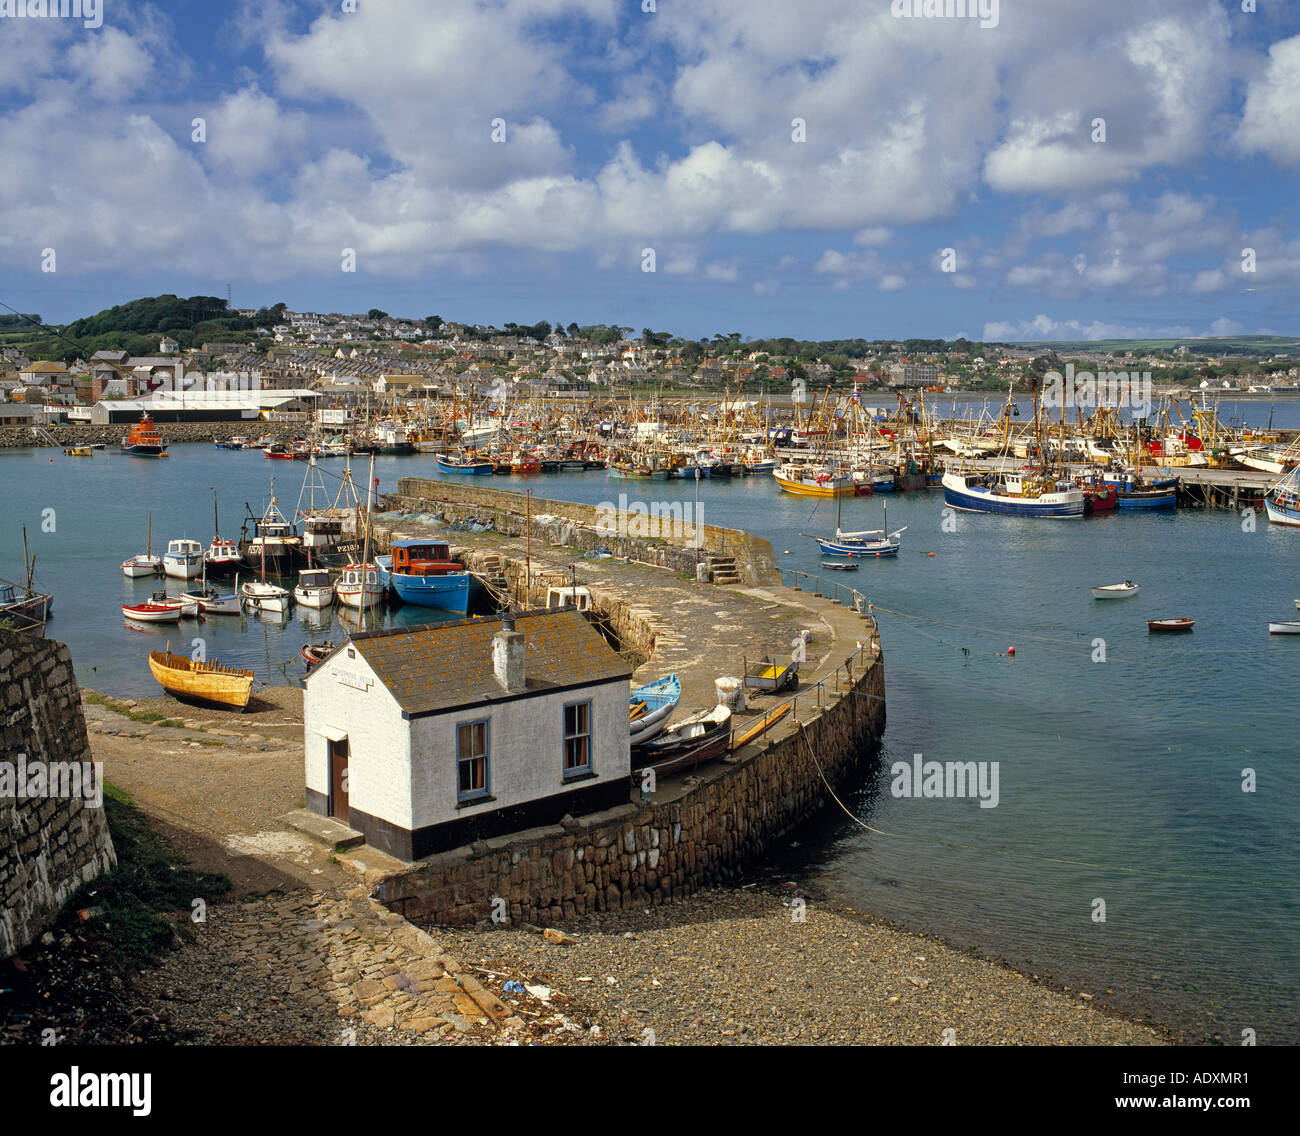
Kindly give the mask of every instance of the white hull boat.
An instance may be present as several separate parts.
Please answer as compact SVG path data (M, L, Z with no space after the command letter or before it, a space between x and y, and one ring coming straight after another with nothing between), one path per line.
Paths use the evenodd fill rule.
M140 578L158 575L162 573L162 557L141 554L123 562L121 566L123 574L129 578Z
M198 578L204 569L203 547L197 540L179 539L170 541L166 552L163 557L163 572L167 577L186 580Z
M239 594L242 606L255 612L280 613L287 611L293 602L293 595L289 590L279 586L261 581L251 581L240 585Z
M1270 634L1281 634L1300 635L1300 621L1279 621L1279 622L1269 622L1269 630Z
M1097 586L1090 589L1093 598L1099 600L1112 600L1129 598L1136 595L1140 591L1140 586L1129 581L1123 583L1103 586Z
M294 598L299 605L318 610L333 606L336 591L330 582L328 572L323 569L308 569L299 572L299 581L294 590Z

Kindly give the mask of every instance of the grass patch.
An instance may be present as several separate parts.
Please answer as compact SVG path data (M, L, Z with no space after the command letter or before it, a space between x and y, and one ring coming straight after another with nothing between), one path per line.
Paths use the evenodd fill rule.
M189 934L192 901L198 897L209 903L232 888L226 875L189 869L164 839L150 827L146 817L123 791L105 782L103 805L119 864L113 871L82 887L66 904L61 919L79 930L108 966L120 973L130 973L149 965L174 944L177 933ZM80 922L78 909L97 908L88 922Z
M206 726L186 727L182 719L172 718L155 711L136 710L125 706L118 700L93 691L83 690L83 696L86 702L103 707L136 722L144 724L155 724L161 727L180 729L190 728L199 731L204 731Z

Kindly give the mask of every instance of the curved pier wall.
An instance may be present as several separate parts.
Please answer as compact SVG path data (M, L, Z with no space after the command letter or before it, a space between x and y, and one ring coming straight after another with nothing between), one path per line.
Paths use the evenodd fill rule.
M694 576L697 559L712 557L733 557L742 581L753 586L780 586L781 579L769 541L746 532L704 523L700 550L665 538L636 535L636 518L625 514L630 535L620 535L596 529L600 516L595 506L534 497L530 507L534 538L543 537L552 543L587 549L604 548L615 555ZM397 493L383 495L384 508L437 513L448 523L490 519L494 529L507 536L522 536L525 532L524 496L518 492L475 485L412 477L399 479ZM626 493L630 504L655 497L657 487L668 483L628 480L624 489L612 493L611 504L616 506L619 493Z
M874 751L885 727L884 665L873 627L870 648L853 652L851 680L845 678L838 693L828 679L821 699L813 689L802 690L795 708L766 739L749 745L724 762L702 766L695 777L661 783L641 801L639 780L631 789L629 805L440 854L380 880L373 897L413 921L461 924L507 915L513 923L553 924L595 911L619 911L661 904L704 887L735 879L779 839L829 802L826 782L838 789Z

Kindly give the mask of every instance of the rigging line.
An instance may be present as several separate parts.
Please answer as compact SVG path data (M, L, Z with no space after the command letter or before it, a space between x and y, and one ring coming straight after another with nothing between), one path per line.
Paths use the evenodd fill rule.
M1007 850L988 849L969 844L940 840L909 833L892 833L874 828L852 812L834 792L808 739L803 723L798 723L804 745L817 767L819 775L833 800L855 824L873 834L896 839L909 839L934 846L998 856L1029 862L1039 862L1140 875L1152 875L1164 878L1191 881L1229 883L1239 885L1243 883L1259 887L1282 888L1300 888L1300 882L1289 882L1258 880L1242 880L1238 877L1184 874L1143 867L1122 866L1058 857L1026 855Z

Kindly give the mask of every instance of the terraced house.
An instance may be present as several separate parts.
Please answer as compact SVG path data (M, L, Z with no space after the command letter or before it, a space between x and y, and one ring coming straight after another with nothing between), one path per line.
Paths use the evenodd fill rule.
M491 837L626 803L630 787L628 680L632 669L578 611L571 609L356 633L321 662L307 678L304 705L306 808L338 819L364 835L369 845L407 861Z

